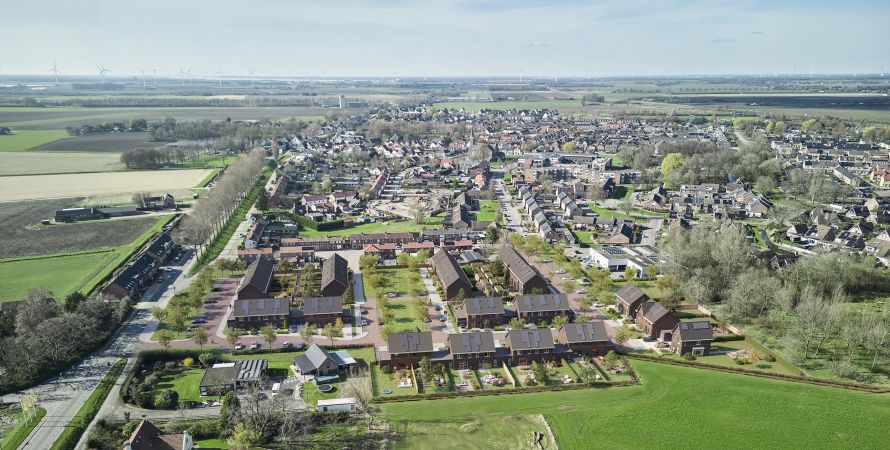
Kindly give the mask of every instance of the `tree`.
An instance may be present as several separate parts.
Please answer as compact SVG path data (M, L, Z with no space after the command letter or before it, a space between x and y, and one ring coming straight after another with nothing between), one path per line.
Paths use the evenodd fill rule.
M634 333L632 329L631 329L626 325L621 326L616 333L615 338L616 342L621 346L622 346L628 341L634 337Z
M268 324L260 328L259 333L263 339L268 345L270 349L274 347L274 344L276 340L276 331L272 325L268 325Z
M763 195L767 195L771 193L776 187L776 182L772 177L766 176L760 176L756 179L754 187L757 192Z
M577 144L573 141L569 141L571 142L567 142L562 145L562 151L567 153L571 153L575 151L577 147Z
M173 336L172 332L166 329L162 329L157 332L157 340L165 349L169 348L169 343L173 340Z
M674 295L670 295L663 298L658 301L667 309L672 312L676 311L682 302L681 297Z
M229 440L231 450L252 450L258 443L258 434L254 431L247 428L244 423L238 423L235 427Z
M672 296L679 292L680 288L680 283L674 275L667 274L663 275L657 279L656 284L659 289L668 296Z
M637 270L632 267L629 266L625 268L624 274L624 278L630 282L636 278L637 274Z
M216 355L208 352L209 353L201 353L199 356L199 360L203 367L209 367L216 359Z
M551 324L554 329L558 329L562 327L564 325L569 322L569 318L565 315L561 315L554 317L551 322Z
M393 324L389 323L387 323L382 327L380 328L379 333L382 339L384 340L388 339L390 335L395 333L395 329Z
M664 181L671 184L675 184L679 175L679 170L684 166L684 156L680 153L669 153L664 158L661 165L661 172Z
M239 329L227 327L224 332L225 336L226 342L234 348L235 345L239 338L243 333Z
M79 291L74 291L66 296L64 302L64 307L65 311L70 313L75 312L78 308L86 299L85 295Z
M429 315L428 311L427 304L424 300L418 297L412 298L412 306L416 320L421 322L425 322L429 321Z
M657 269L655 265L651 264L646 267L646 271L647 277L648 279L652 280L657 278Z
M632 198L629 196L621 200L618 204L619 209L626 215L630 215L630 212L633 211L634 206Z
M488 244L494 244L498 242L499 236L499 231L497 227L492 225L486 228L485 233L485 242Z
M354 291L352 286L350 286L344 291L343 298L343 302L344 306L351 306L354 302Z
M419 363L419 367L421 371L423 381L427 383L427 384L432 383L434 376L432 368L432 364L429 358L425 356L421 359Z
M367 423L368 430L372 430L375 418L379 410L373 398L370 378L364 373L351 373L344 382L341 383L339 388L343 397L355 399L355 407L358 414L362 415Z
M606 369L617 366L619 362L619 358L617 354L616 354L614 350L610 350L604 357L604 365Z
M332 180L330 176L326 175L323 179L321 184L321 188L324 193L329 194L332 192L333 184Z
M206 329L202 326L198 326L191 334L191 339L197 344L198 344L200 349L203 350L203 346L208 342L208 335Z
M516 317L515 317L510 320L510 327L513 329L517 330L525 328L525 322L522 318Z
M312 337L315 333L317 329L314 325L307 323L301 327L299 331L300 335L303 340L307 345L312 343Z
M269 207L269 199L268 194L265 189L261 189L257 197L256 204L256 208L261 211L266 211Z
M159 409L173 409L177 407L179 400L179 395L175 390L169 389L163 391L155 400L155 407Z
M323 329L323 335L330 340L332 346L334 342L334 338L338 336L340 331L331 324L326 324Z

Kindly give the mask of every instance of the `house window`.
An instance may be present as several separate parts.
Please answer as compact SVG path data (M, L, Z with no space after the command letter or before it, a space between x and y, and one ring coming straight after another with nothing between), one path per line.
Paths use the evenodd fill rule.
M703 347L693 347L692 351L692 355L695 356L703 356L705 348Z

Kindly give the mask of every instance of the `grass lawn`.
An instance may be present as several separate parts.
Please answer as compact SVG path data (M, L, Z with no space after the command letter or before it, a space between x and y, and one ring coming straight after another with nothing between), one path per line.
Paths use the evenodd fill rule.
M658 286L656 281L633 280L633 284L639 288L651 298L656 299L662 298L665 294ZM626 282L612 282L611 289L616 292L625 286Z
M391 300L391 308L395 316L394 327L396 332L411 331L417 328L423 330L424 323L416 319L410 300Z
M383 396L388 397L408 395L417 395L417 390L415 386L409 387L398 387L399 382L396 381L396 376L401 375L403 379L408 378L407 371L403 370L395 371L391 374L384 373L375 363L371 368L371 376L374 396ZM385 389L392 391L388 394L382 394Z
M577 238L579 242L585 244L593 246L597 245L592 235L593 233L589 231L572 231L573 235Z
M4 135L0 136L0 152L17 152L24 151L51 142L68 137L68 133L64 130L21 130L12 135Z
M410 283L412 270L409 268L403 268L399 269L377 269L377 274L388 282L384 288L387 294L392 293L399 297L409 296L410 292L411 282ZM372 292L365 292L366 296L370 295L373 296L373 286L368 286L363 289L371 289ZM419 274L419 270L414 272ZM425 288L421 287L422 291Z
M342 229L319 231L308 229L300 230L300 237L313 237L332 236L341 237L361 233L405 232L416 232L428 228L435 227L441 225L443 216L439 215L437 216L429 217L424 224L418 224L413 221L406 220L396 221L368 223Z
M207 450L226 450L230 448L230 446L225 438L213 438L211 439L199 439L193 440L196 448Z
M496 200L479 200L480 209L476 214L476 220L481 221L495 221L497 213L498 203Z
M0 434L0 449L16 449L28 436L46 414L46 410L42 407L38 407L32 418L28 422L24 421L24 416L20 411L16 416L16 420L22 421Z
M885 448L886 424L890 419L890 395L874 394L642 361L636 361L634 365L643 382L640 386L519 394L503 396L466 398L384 404L382 408L396 427L432 430L436 438L409 433L399 445L404 448L504 448L506 417L544 414L562 449L611 448L650 448L654 436L662 447L688 447L691 441L698 448ZM461 430L459 425L477 422L479 426L471 432ZM670 426L653 426L669 419Z
M768 372L792 375L802 375L801 370L780 357L774 362L767 361L762 359L768 354L761 347L751 340L747 340L740 341L716 342L712 344L711 350L711 354L707 356L696 357L695 362L707 363L732 367L738 367L750 370L759 370ZM738 350L748 350L752 352L756 355L757 360L750 364L738 365L727 353ZM680 357L674 353L669 353L670 357Z
M544 449L557 449L556 445L547 431L547 427L543 415L516 415L507 413L503 416L487 416L437 421L435 427L431 427L425 422L401 422L394 428L406 437L395 444L394 448L412 449L416 448L453 449L516 449L539 448L531 446L531 436L534 431L545 433L545 438L541 441Z
M156 398L164 390L174 389L179 395L179 401L188 401L201 402L215 397L205 397L200 395L200 383L206 370L202 369L188 369L170 375L166 375L160 378L158 383L153 391L153 394Z
M580 100L561 100L543 99L538 101L526 101L522 100L512 101L466 102L444 102L434 104L434 107L442 109L446 108L453 109L463 109L468 112L477 112L482 109L500 110L519 109L537 109L546 108L557 109L568 106L581 106Z
M68 294L76 290L82 290L87 284L91 280L117 261L122 253L116 249L106 249L106 250L77 254L14 260L0 262L0 302L15 300L21 299L25 292L33 288L46 288L51 290L59 301Z

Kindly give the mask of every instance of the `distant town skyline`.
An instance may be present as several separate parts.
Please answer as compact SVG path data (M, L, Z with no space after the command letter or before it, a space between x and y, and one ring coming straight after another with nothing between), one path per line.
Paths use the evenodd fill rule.
M638 0L617 2L562 0L543 2L504 0L413 2L403 0L318 2L271 0L260 2L217 1L212 3L160 0L149 4L87 0L79 2L18 2L5 6L0 19L0 41L8 43L0 59L0 74L48 74L55 62L62 76L96 74L96 63L108 68L108 77L139 74L142 68L155 69L159 76L177 76L181 67L196 76L247 76L252 69L257 76L282 77L560 76L769 75L877 73L890 64L890 27L885 26L890 7L887 2L856 0L840 3L818 0L809 2Z

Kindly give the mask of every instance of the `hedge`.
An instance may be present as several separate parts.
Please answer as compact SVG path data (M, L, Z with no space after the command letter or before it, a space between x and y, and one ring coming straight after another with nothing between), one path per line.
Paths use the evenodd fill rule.
M113 366L109 372L103 377L98 385L86 401L80 408L53 444L50 450L73 450L77 445L81 437L97 414L113 386L123 370L127 362L126 358L120 358Z
M291 213L287 213L287 217L291 218L303 227L317 231L325 231L342 229L344 226L344 220L338 220L323 222L318 222L310 218Z
M632 386L640 384L638 381L623 381L619 382L608 382L576 383L565 385L521 387L521 388L497 390L476 390L468 392L445 392L417 395L409 395L389 397L378 397L372 400L376 403L386 403L427 400L496 395L505 395L568 390L575 390L595 388L604 388L624 386Z
M714 342L722 342L739 341L743 341L747 338L743 335L737 335L732 334L728 335L720 335L714 337Z
M636 354L629 354L628 358L654 362L715 370L753 376L797 382L869 392L876 393L890 393L890 388L886 388L860 383L847 382L815 378L804 376L789 375L759 371L735 367L674 359L669 359L646 355Z
M31 419L30 421L21 423L14 428L11 433L5 436L0 442L0 449L17 449L46 414L46 410L43 408L38 408L35 415Z

